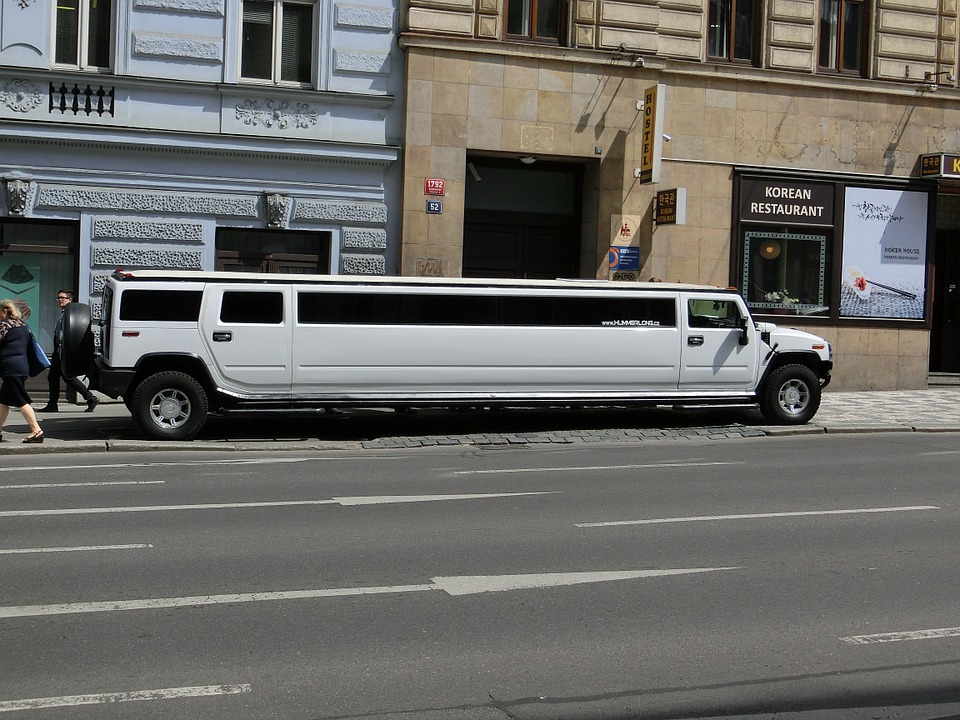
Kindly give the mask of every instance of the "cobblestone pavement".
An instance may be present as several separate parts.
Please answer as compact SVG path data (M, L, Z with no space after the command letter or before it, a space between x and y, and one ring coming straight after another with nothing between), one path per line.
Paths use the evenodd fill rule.
M17 413L10 413L0 450L0 455L29 452L161 451L175 449L257 451L274 450L391 449L440 446L523 446L615 442L709 441L803 434L904 431L913 432L960 432L960 386L911 391L825 392L819 414L804 426L770 426L756 409L676 409L669 407L646 408L520 409L466 412L427 410L404 413L370 410L321 415L288 415L254 419L211 419L199 437L190 443L143 440L122 402L104 402L90 415L80 407L62 405L60 413L39 415L47 437L43 445L22 445L27 428Z

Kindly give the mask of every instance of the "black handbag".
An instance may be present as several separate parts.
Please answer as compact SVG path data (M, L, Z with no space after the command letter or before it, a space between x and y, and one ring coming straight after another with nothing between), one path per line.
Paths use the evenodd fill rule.
M31 377L35 377L51 366L51 363L46 354L31 332L29 345L27 349L27 356L29 373Z

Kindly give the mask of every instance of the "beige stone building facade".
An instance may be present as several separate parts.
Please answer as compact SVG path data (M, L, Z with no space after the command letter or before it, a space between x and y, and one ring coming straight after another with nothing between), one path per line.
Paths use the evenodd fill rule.
M760 319L806 328L830 339L835 349L834 389L905 389L927 387L929 372L960 374L960 92L957 81L957 0L636 0L411 0L403 15L400 42L407 58L401 272L408 275L531 277L639 277L737 286ZM662 200L678 202L678 222L655 222L658 192Z

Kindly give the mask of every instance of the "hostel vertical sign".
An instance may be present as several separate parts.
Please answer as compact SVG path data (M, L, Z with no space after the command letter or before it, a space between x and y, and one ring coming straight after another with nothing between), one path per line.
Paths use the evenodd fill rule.
M662 129L664 122L664 97L665 91L662 83L645 89L642 107L641 134L641 163L635 174L641 183L659 183L661 164L663 139L662 134Z

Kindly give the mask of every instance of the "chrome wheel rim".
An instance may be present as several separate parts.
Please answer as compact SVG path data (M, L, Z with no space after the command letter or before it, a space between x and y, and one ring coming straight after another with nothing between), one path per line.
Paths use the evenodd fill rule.
M778 397L779 404L783 411L791 415L797 415L803 412L809 404L810 398L810 390L806 383L801 380L793 379L783 384L780 389Z
M150 409L151 420L159 427L165 429L174 429L180 427L189 419L191 412L191 401L181 390L168 389L156 393L151 400Z

